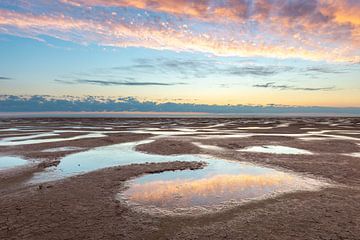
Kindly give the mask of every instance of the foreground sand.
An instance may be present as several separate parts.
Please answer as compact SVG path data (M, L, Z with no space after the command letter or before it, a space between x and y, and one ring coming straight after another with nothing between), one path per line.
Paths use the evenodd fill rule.
M360 152L359 123L360 119L320 119L249 119L243 120L231 119L143 119L139 120L121 119L71 119L4 121L3 129L30 125L34 128L39 127L45 132L65 126L71 127L75 122L82 126L113 126L109 131L122 130L122 133L108 133L106 137L95 139L86 139L48 143L0 147L1 155L16 155L39 160L37 164L1 172L0 191L0 239L360 239L360 158L344 155L349 153ZM252 128L244 132L259 134L246 137L228 137L213 133L205 134L195 133L163 136L152 143L138 146L137 150L151 153L162 154L203 153L231 160L250 162L295 172L333 182L332 186L315 192L295 192L268 199L250 202L227 211L197 216L168 216L152 215L135 211L114 197L123 189L127 180L139 175L165 171L202 168L202 164L193 162L177 162L150 164L140 164L109 168L57 181L33 185L23 184L36 172L42 171L48 166L58 164L61 157L75 152L117 143L146 139L155 134L148 132L127 132L131 130L142 130L156 127L168 129L174 122L178 128L216 129L223 134L239 128ZM254 153L235 151L253 145L278 145L296 147L311 151L315 155L298 155ZM324 140L302 140L300 136L274 136L273 133L303 134L313 130L307 130L302 128L314 128L318 131L327 129L340 130L331 133L335 138L325 138L319 134ZM58 152L40 152L45 149L64 146L84 147L82 150ZM205 144L219 147L223 150L212 150L198 147L192 142L200 142ZM20 132L13 130L0 132L0 139ZM57 137L71 137L74 133L64 133ZM335 136L351 136L344 139ZM290 124L276 127L285 122ZM275 128L263 129L270 126Z

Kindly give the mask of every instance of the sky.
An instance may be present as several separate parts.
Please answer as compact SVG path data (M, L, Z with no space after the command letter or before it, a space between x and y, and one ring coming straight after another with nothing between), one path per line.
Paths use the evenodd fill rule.
M197 0L51 0L0 0L0 95L41 95L81 97L85 96L130 97L142 101L228 105L267 105L272 104L301 106L360 107L360 0L354 0Z

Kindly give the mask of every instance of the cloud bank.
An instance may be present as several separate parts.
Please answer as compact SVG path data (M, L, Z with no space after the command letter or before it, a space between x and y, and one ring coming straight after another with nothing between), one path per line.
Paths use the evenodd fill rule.
M172 102L160 103L152 101L140 101L133 97L122 97L114 98L87 96L83 98L67 96L65 97L39 96L40 95L28 96L0 95L0 112L79 112L83 111L90 112L168 112L188 113L190 112L197 113L228 114L296 114L300 113L319 114L349 114L360 115L360 108L315 107L293 106L275 105L213 105L201 104L179 103Z
M186 0L182 1L174 0L93 0L15 1L5 0L0 3L0 33L33 38L42 41L44 35L82 44L96 44L104 46L123 47L141 47L155 49L167 49L177 51L191 51L208 53L222 56L299 58L315 60L360 62L360 2L353 0L242 0L226 0L222 1L210 0Z

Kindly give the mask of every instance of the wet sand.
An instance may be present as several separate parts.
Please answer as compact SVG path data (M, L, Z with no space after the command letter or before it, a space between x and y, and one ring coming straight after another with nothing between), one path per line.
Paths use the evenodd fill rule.
M360 158L343 155L360 151L358 135L337 131L327 134L353 137L349 139L334 139L318 134L323 140L303 140L294 134L306 134L312 131L331 130L345 130L354 133L360 131L360 119L354 118L247 119L67 119L7 120L2 129L28 126L32 129L39 127L48 132L67 126L88 126L87 131L109 131L106 137L24 145L0 147L0 155L14 155L38 161L30 166L24 166L0 172L0 239L360 239ZM203 164L192 162L178 162L139 164L108 168L56 181L33 185L25 184L34 172L41 172L49 166L58 164L63 156L97 147L146 139L157 134L151 133L131 133L132 130L141 130L146 132L146 128L157 128L161 131L178 131L182 128L210 132L204 139L204 134L169 135L155 138L153 142L137 146L136 150L144 152L164 155L201 153L229 160L252 163L296 173L334 183L330 186L319 191L302 191L284 194L271 198L252 201L225 211L194 216L176 216L154 215L136 211L116 198L116 194L124 190L127 181L141 175L167 171L202 168ZM312 155L275 154L237 151L247 146L277 145L298 148L312 152ZM225 135L240 133L255 133L260 135L245 137L212 137L211 131L223 131ZM83 148L73 151L41 152L46 149L71 146ZM54 138L71 137L86 134L85 132L60 134ZM193 142L221 147L222 150L202 148ZM0 139L8 137L2 135L19 133L17 130L0 131ZM274 134L293 134L293 136L270 136ZM256 127L273 127L268 129L252 129ZM301 128L315 128L310 130ZM121 131L116 133L110 131Z

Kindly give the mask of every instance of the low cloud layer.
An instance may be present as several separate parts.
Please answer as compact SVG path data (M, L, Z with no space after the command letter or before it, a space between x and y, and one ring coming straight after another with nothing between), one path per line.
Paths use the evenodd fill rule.
M244 113L249 114L297 114L301 113L318 114L324 113L345 114L355 114L360 115L360 108L342 108L330 107L302 106L266 105L216 105L198 104L169 102L161 103L153 101L141 101L133 97L119 97L115 98L88 96L83 98L67 96L65 97L39 96L40 95L28 96L0 95L0 112L56 112L69 111L78 112L82 111L95 112L121 112L125 111L136 112L185 112L223 114L240 114Z
M274 82L267 82L269 83L261 84L257 84L253 85L253 87L260 88L267 88L283 90L293 90L310 91L327 91L336 90L336 88L332 86L333 87L300 87L289 85L278 85Z
M66 84L87 84L103 86L114 86L118 85L133 86L167 86L182 85L185 83L171 83L153 82L149 82L129 81L110 81L100 80L86 79L66 80L59 79L55 79L54 81L59 83Z
M93 43L104 46L125 47L142 47L154 49L167 49L177 51L191 51L208 53L223 56L239 56L243 57L252 56L310 59L314 60L360 62L360 2L352 0L335 1L331 0L234 0L217 1L213 0L200 1L190 0L181 1L175 0L65 0L43 1L32 0L24 1L10 1L6 0L0 3L0 33L28 37L44 41L44 35L82 44L89 44Z
M11 80L12 78L1 76L0 75L0 80Z

